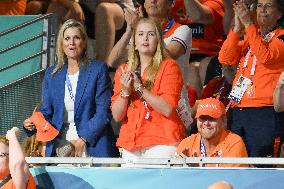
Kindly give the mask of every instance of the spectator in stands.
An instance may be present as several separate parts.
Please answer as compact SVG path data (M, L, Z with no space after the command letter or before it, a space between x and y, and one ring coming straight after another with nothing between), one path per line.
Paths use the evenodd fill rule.
M112 105L111 107L113 116L116 121L122 121L122 126L120 130L117 146L122 147L122 158L134 157L161 158L169 158L174 156L177 144L184 136L184 127L180 119L175 110L178 104L182 87L182 77L178 66L174 60L168 57L162 39L162 32L155 22L150 18L140 18L133 32L130 42L129 57L128 64L124 64L119 67L115 75L114 94L112 98Z
M274 103L274 107L275 111L279 112L283 112L284 110L284 72L282 72L280 76L274 92L274 97L273 95Z
M284 41L284 30L280 28L278 22L282 19L283 9L283 4L282 0L258 0L256 12L257 14L257 19L255 23L250 13L249 9L243 0L236 2L234 6L235 16L234 26L223 45L219 55L220 62L227 65L239 65L233 84L233 88L229 98L232 100L232 121L231 130L242 137L245 142L250 157L272 157L274 140L278 128L277 115L273 108L272 95L281 72L284 68ZM245 32L244 40L241 40L240 35Z
M0 15L24 15L25 13L27 0L1 0L0 3Z
M40 111L48 122L52 124L61 133L54 140L47 142L45 156L55 156L55 149L61 145L61 142L68 141L75 147L75 156L83 156L85 151L88 156L105 157L112 157L117 155L117 150L115 146L115 141L113 131L110 125L111 114L109 109L111 94L111 81L108 75L107 67L103 62L97 61L91 61L86 58L87 47L86 43L87 35L84 26L79 22L71 19L66 21L59 30L57 43L56 56L57 64L47 69L43 83L43 99ZM35 127L30 119L26 119L23 124L30 135L36 132Z
M11 128L13 129L7 131L6 138L0 135L0 181L1 189L10 189L14 188L19 189L36 189L36 185L32 175L31 175L29 171L29 167L25 160L25 156L20 145L18 140L19 134L19 129L16 127Z
M192 47L191 51L189 75L191 76L189 82L190 85L194 87L197 92L198 96L200 96L201 90L204 83L205 78L209 62L214 64L218 63L218 59L210 59L216 55L217 55L222 45L224 32L223 33L222 21L224 13L224 8L222 0L185 0L187 1L180 0L176 0L175 6L173 8L173 13L174 17L183 24L187 24L192 30ZM218 67L213 67L209 72L220 72ZM182 19L180 19L180 15L176 13L182 13Z
M227 182L223 181L218 181L216 182L215 182L209 186L208 185L208 189L233 189L232 185Z
M163 39L166 44L166 47L171 57L176 60L182 72L183 80L183 89L181 95L181 99L179 103L178 110L180 116L185 126L190 130L190 125L192 121L188 96L186 86L189 80L189 67L188 62L190 54L191 42L191 30L187 26L178 24L174 20L170 18L171 7L173 6L173 0L146 0L144 3L144 7L148 16L161 24L163 31ZM135 24L140 15L139 14L142 10L139 12L134 12L129 9L125 10L125 16L127 23L127 27L126 31L122 37L114 47L111 52L108 64L111 66L116 66L127 60L123 55L127 53L127 46Z
M242 139L237 135L225 129L224 128L226 124L226 113L224 105L218 100L214 98L209 98L201 100L198 106L196 117L197 119L198 134L193 134L187 138L182 141L179 145L177 149L177 155L181 156L194 157L247 157L247 153L245 145ZM245 166L247 165L235 164L209 164L205 166L210 166L233 167Z
M51 2L51 0L28 0L27 3L25 14L28 15L32 15L45 14L47 11L48 7Z

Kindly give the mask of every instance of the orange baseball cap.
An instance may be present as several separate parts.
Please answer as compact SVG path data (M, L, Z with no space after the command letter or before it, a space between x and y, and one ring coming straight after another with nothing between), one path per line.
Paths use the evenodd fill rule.
M53 140L59 133L59 131L52 126L48 121L46 121L42 113L40 112L34 112L32 116L29 118L34 124L37 130L36 137L37 140L40 141L45 142Z
M210 97L210 98L203 99L199 101L199 106L198 104L197 112L195 118L197 118L203 115L207 115L214 118L219 118L223 115L226 115L226 112L225 107L222 102L221 103L218 99Z

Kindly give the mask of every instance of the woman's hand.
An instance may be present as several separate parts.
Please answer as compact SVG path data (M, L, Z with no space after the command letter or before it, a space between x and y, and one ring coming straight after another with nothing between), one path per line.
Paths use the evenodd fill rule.
M86 144L84 140L80 138L79 139L70 141L73 145L75 149L75 153L74 156L77 157L82 157L83 152L86 151Z
M25 119L27 120L24 120L23 124L24 128L30 131L32 131L36 129L35 125L33 123L30 119Z
M136 74L133 72L131 72L131 73L133 77L133 86L135 90L138 88L142 86L142 85L141 81L137 75L138 74Z
M139 9L133 10L132 10L129 8L125 8L124 10L124 14L125 20L127 24L127 30L131 30L133 29L135 25L138 21L140 17L140 13Z
M130 95L132 91L132 85L133 77L131 72L126 70L122 68L122 71L120 79L122 92L126 95Z
M253 23L253 19L252 19L249 7L247 6L244 0L241 0L237 1L234 5L234 9L235 13L238 17L241 23L246 27L251 24Z

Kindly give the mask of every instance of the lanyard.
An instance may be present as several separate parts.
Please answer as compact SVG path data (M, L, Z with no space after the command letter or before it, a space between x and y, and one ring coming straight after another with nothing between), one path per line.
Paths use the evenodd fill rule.
M206 151L205 146L203 142L203 138L201 138L200 143L200 144L201 157L206 157Z
M174 23L174 19L171 19L170 21L163 32L163 36L164 35L167 33Z
M226 82L226 79L223 80L225 81L223 81L221 86L219 90L218 91L216 98L216 99L220 99L220 97L222 93L223 89L224 90Z
M69 78L68 73L66 73L66 81L65 82L67 86L69 93L69 95L73 102L75 102L75 98L72 90L72 86Z
M255 55L253 55L253 60L252 67L250 71L250 73L251 79L253 77L255 73L257 60ZM250 48L246 55L244 63L242 72L244 72L244 69L247 68L248 64L248 61L251 53L251 49Z

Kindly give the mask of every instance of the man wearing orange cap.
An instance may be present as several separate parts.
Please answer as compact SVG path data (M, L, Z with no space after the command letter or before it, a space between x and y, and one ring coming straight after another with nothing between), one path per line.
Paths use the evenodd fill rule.
M247 157L247 153L245 145L242 139L237 135L225 129L226 125L226 113L224 105L218 100L214 98L208 98L201 100L198 106L196 116L197 120L198 134L193 134L189 137L181 141L177 149L177 155L185 155L189 157ZM247 165L235 164L221 164L220 166L225 167L238 167L245 166ZM209 164L205 166L212 167L219 166L218 164Z
M19 130L17 127L13 127L11 130L7 131L6 138L0 135L0 189L36 189L36 185L32 175L29 171L28 163L26 163L24 154L18 140Z

